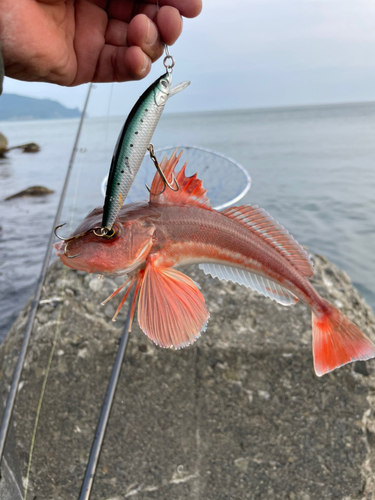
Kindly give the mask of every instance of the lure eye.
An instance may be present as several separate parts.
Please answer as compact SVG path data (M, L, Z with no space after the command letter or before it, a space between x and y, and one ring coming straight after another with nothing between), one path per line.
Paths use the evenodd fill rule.
M116 234L116 232L114 228L113 227L104 235L103 236L104 239L109 239L113 238Z
M117 228L113 227L111 229L103 228L98 228L92 229L92 232L97 236L107 240L111 239L118 234L120 234L119 230Z
M167 82L164 80L163 81L162 79L161 84L164 88L167 88L168 86Z

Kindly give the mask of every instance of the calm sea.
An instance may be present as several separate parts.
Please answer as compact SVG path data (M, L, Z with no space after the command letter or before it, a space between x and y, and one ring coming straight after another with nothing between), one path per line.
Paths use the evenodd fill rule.
M243 165L252 176L252 188L241 202L256 204L264 208L293 234L297 240L311 251L323 254L346 271L371 306L375 306L375 103L202 113L163 115L153 139L155 147L178 144L197 145L228 155ZM50 121L0 122L0 131L7 136L11 146L28 142L37 142L42 150L35 154L23 154L16 150L0 161L0 339L4 336L32 292L41 266L78 124L77 120ZM85 122L61 222L68 222L60 231L65 236L93 207L104 204L99 185L108 170L114 146L124 118L88 118ZM43 185L55 190L55 194L43 198L21 198L6 202L4 198L32 185Z

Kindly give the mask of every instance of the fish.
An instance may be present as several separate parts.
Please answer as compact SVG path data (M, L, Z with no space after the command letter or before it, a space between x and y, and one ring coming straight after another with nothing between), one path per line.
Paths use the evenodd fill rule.
M188 86L191 82L185 81L171 88L172 76L170 72L166 72L148 87L138 100L130 112L120 133L113 154L108 179L101 226L107 234L110 231L118 213L124 203L149 146L152 137L168 99Z
M55 244L56 253L64 264L74 269L108 275L126 275L126 280L103 304L112 298L125 287L126 291L115 314L114 320L134 285L135 291L131 308L131 324L138 304L137 318L141 329L159 347L180 349L194 343L206 328L209 314L202 294L193 280L176 269L179 265L196 264L208 275L244 285L285 306L292 306L301 300L312 309L312 344L315 373L321 376L349 362L375 357L375 347L371 340L330 303L320 296L309 280L313 274L313 264L304 248L276 221L263 209L255 205L246 205L229 207L220 212L211 208L207 193L197 175L186 177L186 163L177 174L175 170L182 153L177 156L175 151L169 159L165 157L160 165L167 179L176 178L180 187L178 191L166 190L159 195L163 182L158 173L154 176L149 201L129 203L123 206L114 223L115 235L109 239L98 238L93 231L102 215L102 209L96 207L83 221L66 241Z

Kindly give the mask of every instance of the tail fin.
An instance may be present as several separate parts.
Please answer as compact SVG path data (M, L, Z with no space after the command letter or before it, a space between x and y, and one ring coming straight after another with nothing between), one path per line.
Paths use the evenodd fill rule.
M312 315L313 331L313 346L314 366L316 374L320 376L350 362L358 360L366 360L375 357L375 346L368 337L363 334L360 330L332 305L327 301L324 302L328 310L320 316Z

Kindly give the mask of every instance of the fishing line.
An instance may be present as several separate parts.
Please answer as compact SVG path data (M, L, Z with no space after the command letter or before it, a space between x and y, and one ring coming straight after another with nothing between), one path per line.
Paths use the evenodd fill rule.
M57 322L53 342L48 361L44 378L43 380L41 392L38 404L33 430L31 443L29 453L29 457L26 475L24 490L24 500L28 499L27 498L27 494L32 460L35 443L37 429L46 387L49 374L56 345L57 345L58 335L60 330L60 326L63 307L63 300L59 307ZM64 270L62 281L62 293L61 298L63 299L65 295L65 289L66 267Z
M112 101L113 89L114 85L112 82L110 85L110 93L108 101L107 111L106 128L106 134L105 141L106 151L110 149L109 146L109 126L110 116L110 112Z
M8 471L10 477L15 487L20 499L23 500L23 496L18 483L13 472L13 471L8 464L5 458L3 458L3 463L6 468Z
M106 137L106 144L108 147L109 129L109 124L110 110L112 101L113 89L114 84L112 82L110 88L110 93L108 102L107 111L107 118Z
M65 294L65 289L67 268L65 265L63 269L61 296L61 303L59 304L58 315L53 341L45 373L43 380L42 387L36 413L29 453L29 457L25 482L25 487L24 500L27 500L27 492L29 484L29 480L33 454L35 444L36 436L42 404L49 375L56 346L58 341L61 321L62 314L64 305L63 301ZM69 235L72 231L73 221L76 207L76 202L78 198L78 191L82 170L82 161L78 162L77 178L76 178L73 202L70 212L69 231Z
M82 161L79 161L78 163L77 176L76 180L74 193L72 206L70 212L69 229L68 234L71 234L73 230L73 224L76 206L76 202L78 198L78 190L80 183L81 176L82 170ZM65 272L63 278L64 280L65 278ZM65 267L64 270L66 270ZM84 152L83 150L82 153Z

